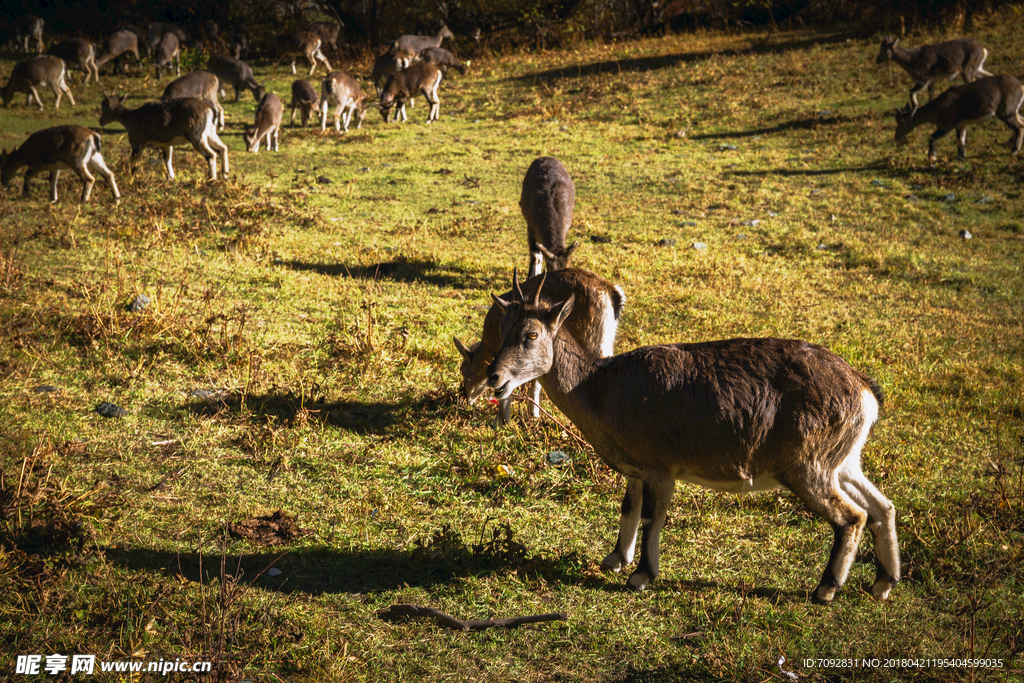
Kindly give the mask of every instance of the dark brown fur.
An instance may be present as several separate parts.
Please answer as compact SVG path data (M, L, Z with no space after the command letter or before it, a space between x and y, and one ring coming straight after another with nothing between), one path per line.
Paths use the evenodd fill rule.
M531 257L529 277L540 274L540 265L543 260L548 270L558 270L569 267L571 256L578 246L576 242L567 247L566 238L572 222L575 194L575 187L570 175L561 162L553 157L539 157L532 162L523 180L520 207L527 224L528 245Z

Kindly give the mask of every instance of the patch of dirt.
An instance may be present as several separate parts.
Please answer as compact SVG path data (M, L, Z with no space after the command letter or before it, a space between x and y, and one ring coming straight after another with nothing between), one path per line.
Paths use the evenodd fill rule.
M279 509L270 516L256 517L236 523L228 523L228 533L233 537L247 539L257 545L264 546L270 546L284 544L300 538L309 532L300 528L294 519Z

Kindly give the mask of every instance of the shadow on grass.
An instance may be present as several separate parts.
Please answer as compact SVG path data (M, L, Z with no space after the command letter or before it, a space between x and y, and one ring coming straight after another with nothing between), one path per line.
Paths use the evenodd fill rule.
M384 432L395 425L411 420L421 423L439 411L447 410L460 399L456 391L433 392L414 398L410 397L393 402L325 401L321 398L304 398L290 391L245 395L232 394L211 400L192 401L186 408L194 414L209 417L229 415L244 416L257 420L289 423L298 419L339 427L360 434Z
M861 166L818 169L786 169L780 168L755 171L728 171L723 173L723 177L733 176L738 177L760 177L774 175L789 177L808 177L848 173L857 173L871 171L886 171L888 176L897 177L901 175L908 175L893 171L888 164L881 162Z
M310 271L333 277L345 276L356 279L381 280L419 284L423 283L450 289L464 289L479 288L486 285L485 281L452 264L443 265L433 260L410 260L399 258L398 259L366 265L341 263L313 263L298 261L285 261L281 265L296 271Z
M373 591L392 590L405 586L424 587L447 583L460 578L484 574L515 571L525 576L538 576L550 583L604 585L599 579L588 578L576 572L574 558L518 558L478 560L467 550L439 558L421 547L409 552L381 549L347 551L325 547L311 547L291 551L270 549L247 554L228 554L225 558L225 574L236 575L239 583L252 583L255 587L291 594L303 593L313 595L338 593L363 594ZM130 570L156 572L172 577L179 575L190 581L208 583L219 577L221 559L219 555L180 554L146 548L105 550L106 561ZM282 570L279 576L269 577L270 566Z
M564 67L519 76L515 80L528 82L549 81L565 78L578 78L607 73L640 72L670 68L680 65L705 60L714 56L728 57L777 53L808 48L812 46L843 42L853 34L838 33L830 35L776 43L768 43L737 50L709 51L602 61L589 64Z
M832 126L849 123L855 123L874 117L870 114L861 114L853 117L839 114L834 116L821 117L815 116L782 123L774 126L740 131L730 131L690 136L692 140L736 139L784 132L809 130L825 126Z

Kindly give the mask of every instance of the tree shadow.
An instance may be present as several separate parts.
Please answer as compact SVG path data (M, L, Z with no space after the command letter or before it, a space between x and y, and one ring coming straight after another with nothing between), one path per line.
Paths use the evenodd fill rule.
M896 177L900 175L908 175L897 172L886 163L877 162L862 166L844 167L820 169L786 169L782 168L759 170L760 171L731 170L723 173L723 177L760 177L774 175L789 177L808 177L830 175L845 173L857 173L869 171L886 171L886 175Z
M552 81L567 78L579 78L607 73L625 73L653 71L704 60L717 55L725 57L766 54L806 49L810 46L843 42L854 34L844 32L829 35L777 43L767 43L743 49L672 54L616 60L608 60L589 64L564 67L517 76L515 80L525 82Z
M393 260L364 265L352 263L315 263L299 261L285 261L279 265L298 271L310 271L333 277L346 276L354 279L375 280L382 279L406 283L427 284L450 289L475 289L487 285L484 281L468 272L462 267L450 264L441 264L434 260L405 259L400 257Z

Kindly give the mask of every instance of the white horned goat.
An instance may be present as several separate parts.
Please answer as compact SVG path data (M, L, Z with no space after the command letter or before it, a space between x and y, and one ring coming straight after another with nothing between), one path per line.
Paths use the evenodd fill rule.
M113 94L104 95L101 105L100 125L105 126L115 121L125 126L132 151L130 159L132 166L136 165L145 147L152 146L162 150L168 177L173 180L175 175L172 163L173 147L189 143L206 159L209 165L209 179L217 180L217 155L221 157L223 172L225 176L229 173L228 148L219 138L216 131L216 112L206 101L196 98L176 99L147 103L135 109L129 109L123 106L122 99Z
M887 35L882 41L879 54L875 60L878 65L892 60L905 70L915 81L909 93L911 103L915 109L919 106L917 95L927 87L930 100L934 98L935 83L943 78L952 79L959 75L965 83L970 83L979 77L993 75L982 68L989 52L974 39L959 39L931 45L925 45L918 48L904 48L898 45L899 39Z
M532 162L523 180L520 207L527 224L528 245L531 258L528 277L540 274L543 264L549 272L569 267L571 257L579 245L577 241L566 247L566 238L572 222L575 194L574 183L564 165L555 157L539 157Z
M550 304L565 300L572 294L575 298L575 306L565 322L566 329L582 347L595 356L602 357L610 356L613 352L618 325L627 298L620 287L589 271L571 268L548 274L541 300ZM502 342L500 326L504 310L494 303L486 314L480 341L468 346L456 338L453 342L463 358L460 369L464 397L471 404L484 393L487 387L487 369L497 354ZM534 382L531 388L532 403L529 412L532 417L539 417L540 383ZM499 401L499 424L506 424L510 418L511 396ZM541 277L533 277L522 283L522 289L526 296L533 296L542 281ZM513 296L511 291L502 296L507 301Z
M951 88L921 107L913 109L909 106L895 112L897 123L895 138L898 143L903 143L910 132L919 126L927 124L934 125L937 129L929 138L928 159L933 167L936 163L935 143L953 130L957 131L958 155L960 159L966 158L966 130L968 125L984 121L994 117L998 118L1014 132L1010 147L1013 154L1019 153L1024 139L1024 119L1019 112L1024 99L1024 87L1018 79L1007 75L997 75L974 81L970 84Z
M107 166L101 152L101 135L87 128L79 125L64 125L36 131L19 147L9 154L4 149L0 156L0 182L8 187L20 169L27 166L23 184L23 196L28 196L32 177L43 171L50 171L50 202L58 202L57 185L61 170L73 170L84 183L81 201L88 202L95 182L94 172L99 174L108 182L116 202L120 201L120 193L113 174Z
M833 527L835 541L814 597L819 602L830 602L846 580L865 526L873 532L877 574L871 592L876 599L886 599L901 575L894 506L861 472L861 451L878 416L882 395L876 382L821 346L802 341L770 338L725 340L650 346L599 359L582 347L563 327L575 304L574 296L552 305L540 299L541 286L532 301L525 301L515 276L512 301L493 297L504 310L501 328L503 343L488 371L488 382L498 400L509 397L518 386L538 378L549 398L576 426L608 465L627 477L617 544L601 565L616 572L632 562L639 525L643 531L639 564L628 580L628 586L641 591L658 575L660 535L677 479L722 491L740 493L786 487Z

